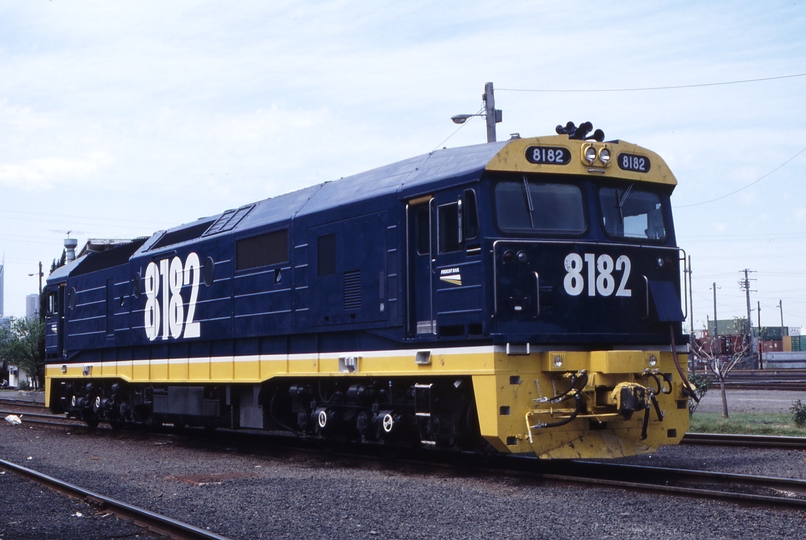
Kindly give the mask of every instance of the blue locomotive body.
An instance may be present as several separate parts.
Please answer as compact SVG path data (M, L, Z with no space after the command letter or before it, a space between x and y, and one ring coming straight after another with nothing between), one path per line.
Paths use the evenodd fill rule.
M670 197L675 181L657 155L624 142L593 143L560 137L517 140L435 152L351 177L261 201L129 242L95 244L48 279L47 388L50 409L96 423L164 423L279 429L309 436L348 438L370 442L410 441L426 445L476 448L481 442L501 451L533 451L545 457L631 454L679 440L685 430L680 412L651 419L650 404L680 410L687 384L676 355L686 353L680 306L680 261L672 224ZM607 160L585 166L585 144L601 153L643 157L654 169L616 167ZM609 425L621 440L618 451L569 451L580 437L590 440ZM546 149L556 148L558 159L545 163ZM645 413L637 432L633 412ZM497 387L502 376L512 388Z

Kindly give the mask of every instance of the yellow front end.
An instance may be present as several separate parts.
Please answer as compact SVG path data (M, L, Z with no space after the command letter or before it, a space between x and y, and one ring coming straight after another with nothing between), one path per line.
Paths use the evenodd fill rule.
M620 457L653 452L662 444L678 444L689 427L688 404L672 353L656 351L599 351L581 352L553 351L519 355L508 354L504 351L495 353L495 374L473 376L475 396L478 406L481 433L490 444L501 452L534 453L541 458L563 459ZM685 367L688 356L679 354L678 362Z

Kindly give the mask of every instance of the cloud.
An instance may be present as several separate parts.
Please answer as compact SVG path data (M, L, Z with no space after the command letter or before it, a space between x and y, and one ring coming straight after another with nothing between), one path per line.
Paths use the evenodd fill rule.
M52 188L57 184L65 184L78 181L85 182L96 176L115 162L114 157L102 152L94 152L79 158L72 158L57 156L51 156L27 160L19 163L0 163L0 183L7 186L33 192L41 192Z

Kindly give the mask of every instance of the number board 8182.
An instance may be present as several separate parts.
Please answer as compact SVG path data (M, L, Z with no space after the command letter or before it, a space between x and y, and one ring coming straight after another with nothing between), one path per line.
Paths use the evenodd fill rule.
M566 148L560 147L538 146L530 146L526 149L525 156L528 162L536 164L567 165L571 159L571 152Z
M648 157L639 155L624 153L620 153L617 160L619 166L622 170L645 173L649 172L651 164Z

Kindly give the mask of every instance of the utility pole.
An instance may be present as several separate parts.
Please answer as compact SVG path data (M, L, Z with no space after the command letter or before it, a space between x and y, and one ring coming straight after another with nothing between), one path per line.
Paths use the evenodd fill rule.
M720 352L718 328L717 309L716 291L717 289L716 284L717 283L713 282L713 299L714 321L714 343L716 350L716 355L718 358Z
M502 122L502 111L495 109L494 90L492 81L485 84L485 92L483 96L483 99L485 103L485 115L487 134L487 142L496 142L496 123Z
M479 116L484 116L486 121L487 143L496 142L496 124L502 122L502 110L495 108L494 90L492 81L485 84L485 91L482 97L484 104L484 113L466 114L452 115L451 120L457 124L464 124L469 118Z
M784 321L783 317L782 300L779 300L779 306L781 322L781 333L782 339L783 341L784 331Z
M751 272L756 272L747 269L743 269L745 279L739 282L740 289L744 291L746 294L747 318L746 323L745 334L750 337L751 331L752 326L751 319L750 296L750 292L757 292L750 290L750 279L748 275Z
M43 293L42 284L43 275L42 262L39 262L38 279L39 287L37 295L38 299L37 309L35 310L37 315L40 320L44 321L44 313L41 308L42 304L42 291ZM30 273L29 276L33 276L38 274Z
M759 368L763 370L763 363L762 359L763 349L763 342L762 338L761 329L760 313L761 311L760 302L757 302L758 332L757 341L758 347L757 345L758 352Z
M688 259L688 276L689 286L688 288L690 293L689 298L691 319L690 323L691 327L691 342L693 343L695 331L694 328L694 317L693 298L692 279L692 275L693 271L691 265L691 257L689 254Z

